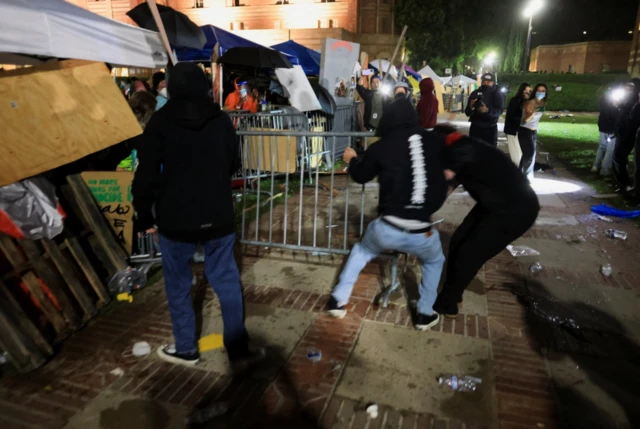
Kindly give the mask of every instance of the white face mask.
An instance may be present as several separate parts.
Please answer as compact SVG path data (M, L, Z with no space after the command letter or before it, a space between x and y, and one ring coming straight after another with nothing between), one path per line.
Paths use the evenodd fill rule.
M167 87L163 88L158 91L159 95L164 96L162 97L168 98L167 93L167 89L165 88Z

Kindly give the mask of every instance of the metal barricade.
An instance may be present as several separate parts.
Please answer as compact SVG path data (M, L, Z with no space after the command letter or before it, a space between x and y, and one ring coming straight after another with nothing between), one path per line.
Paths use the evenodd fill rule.
M248 130L237 132L240 139L242 171L251 173L242 175L242 192L235 195L235 205L239 242L248 245L311 253L315 255L348 255L354 243L363 235L369 222L377 218L377 182L359 186L349 179L345 165L333 164L325 167L320 161L326 153L335 153L338 139L347 139L351 147L360 141L366 149L373 134L360 132L329 132ZM146 235L139 239L139 254L130 257L132 265L159 261L161 255L153 237ZM390 294L399 287L398 272L400 253L380 255L391 259L391 285L382 293L380 301L383 308L388 305ZM304 148L297 143L302 142L303 146L317 145L313 154L304 156ZM305 185L307 175L313 175L313 187ZM249 186L252 181L255 186Z

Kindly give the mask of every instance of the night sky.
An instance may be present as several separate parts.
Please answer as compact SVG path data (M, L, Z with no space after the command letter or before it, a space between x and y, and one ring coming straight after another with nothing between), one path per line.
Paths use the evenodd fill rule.
M532 45L570 43L574 42L604 40L631 40L633 36L627 33L634 28L638 11L639 0L545 0L546 6L534 19ZM583 31L587 31L587 36L583 35Z

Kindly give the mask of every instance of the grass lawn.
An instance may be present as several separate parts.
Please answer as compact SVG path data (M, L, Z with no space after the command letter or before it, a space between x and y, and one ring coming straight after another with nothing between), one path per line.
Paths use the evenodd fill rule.
M598 114L569 117L562 117L558 119L550 119L546 113L539 126L538 139L544 151L549 152L559 159L571 173L575 174L578 178L594 188L598 194L609 194L614 192L615 182L612 177L605 179L598 174L591 173L590 170L595 160L599 137L597 122ZM593 200L594 204L604 203L625 210L634 209L635 205L621 197L611 199L601 200Z

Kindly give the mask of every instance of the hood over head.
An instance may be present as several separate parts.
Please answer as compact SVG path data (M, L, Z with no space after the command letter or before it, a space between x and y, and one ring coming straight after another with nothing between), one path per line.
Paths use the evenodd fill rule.
M380 137L385 137L399 129L404 129L418 127L418 120L417 113L411 102L408 98L403 97L396 99L384 107L383 114L375 134Z
M182 62L177 64L172 68L168 86L169 100L162 110L167 116L168 120L186 128L198 130L202 128L208 121L222 114L220 108L209 96L210 84L201 68L193 63Z
M433 94L435 87L433 80L430 78L425 78L423 79L422 79L419 85L420 89L420 92L422 96L429 94Z

